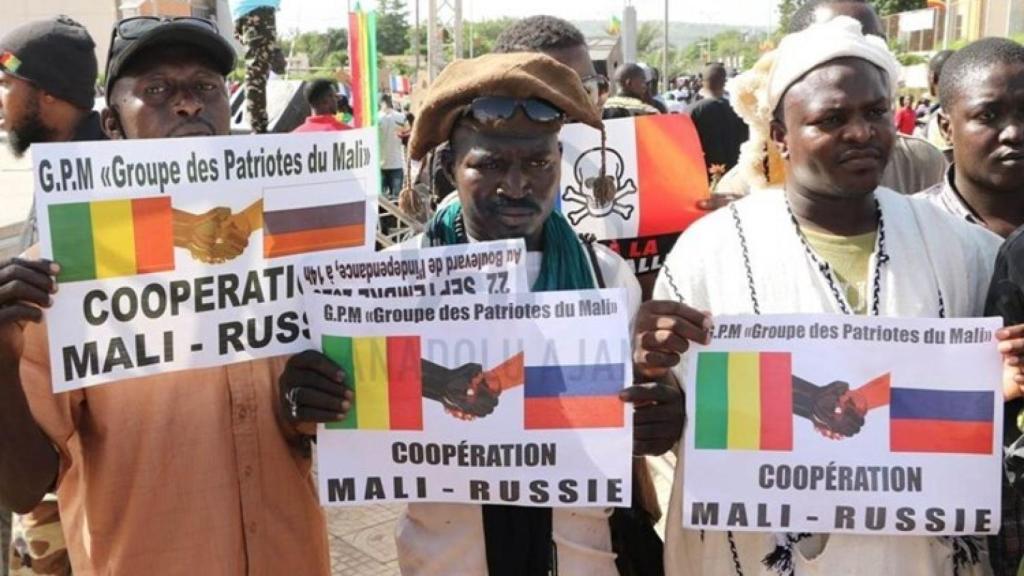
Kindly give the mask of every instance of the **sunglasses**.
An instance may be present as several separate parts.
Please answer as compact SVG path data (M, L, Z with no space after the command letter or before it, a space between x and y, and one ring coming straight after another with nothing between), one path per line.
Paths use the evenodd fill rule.
M473 100L464 112L465 116L469 116L482 123L493 122L499 120L509 120L513 118L518 110L522 109L526 116L535 122L546 123L564 120L564 113L548 102L538 99L519 99L493 96L491 97L480 97Z
M600 104L603 98L607 96L610 90L610 82L606 76L599 74L591 74L581 78L582 83L591 100L596 104Z
M192 17L164 17L140 16L125 19L118 22L113 31L113 36L128 40L134 40L155 28L166 24L182 22L209 30L219 34L218 26L212 21L204 18Z

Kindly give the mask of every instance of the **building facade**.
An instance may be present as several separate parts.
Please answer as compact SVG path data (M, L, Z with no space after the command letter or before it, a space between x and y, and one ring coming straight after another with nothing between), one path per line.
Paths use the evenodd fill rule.
M17 26L29 21L64 14L81 23L90 33L96 44L96 53L101 71L105 66L107 53L113 26L118 17L118 0L2 0L3 16L0 20L0 36Z

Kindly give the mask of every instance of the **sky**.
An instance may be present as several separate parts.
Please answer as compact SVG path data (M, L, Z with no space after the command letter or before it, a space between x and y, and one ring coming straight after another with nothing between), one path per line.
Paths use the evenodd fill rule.
M491 19L503 17L523 17L536 14L549 14L569 19L580 19L583 14L586 19L609 20L613 14L621 15L627 0L514 0L463 0L463 17L474 20ZM670 21L767 26L775 0L668 0ZM280 33L289 34L295 31L321 31L327 28L345 28L347 23L345 15L349 1L353 7L357 0L282 0L277 26ZM662 20L664 16L664 0L631 0L641 20ZM419 0L421 20L425 25L428 0ZM407 0L411 23L416 0ZM364 0L364 5L376 5L375 0Z

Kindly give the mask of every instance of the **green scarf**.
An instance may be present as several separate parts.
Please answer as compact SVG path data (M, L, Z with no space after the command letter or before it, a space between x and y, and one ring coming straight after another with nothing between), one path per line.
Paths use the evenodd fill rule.
M597 288L585 251L573 229L561 213L553 211L543 225L542 235L544 248L540 273L532 288L534 292L565 290L580 290ZM468 239L465 232L461 203L453 202L443 210L435 214L426 227L426 236L431 246L467 243Z
M552 512L550 508L538 508L496 505L482 505L482 514L488 574L492 576L548 576L556 564L552 532ZM544 291L593 289L597 287L583 247L566 219L559 212L552 212L543 225L543 252L540 274L532 288L533 292ZM435 215L427 225L425 233L430 246L468 243L460 202L455 202Z

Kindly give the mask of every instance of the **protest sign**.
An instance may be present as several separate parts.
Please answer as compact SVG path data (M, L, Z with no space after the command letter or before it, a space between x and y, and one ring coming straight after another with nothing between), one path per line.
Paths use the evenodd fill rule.
M339 133L52 144L32 148L41 254L60 263L59 288L47 317L54 390L58 392L117 380L189 368L205 367L294 352L306 348L296 266L306 254L325 251L372 249L375 236L379 180L375 129Z
M610 186L607 203L599 201L600 173L602 165L601 136L599 132L582 124L571 124L563 128L560 137L563 147L562 176L559 208L578 232L592 234L627 260L637 274L657 271L680 233L705 212L697 208L698 201L709 198L709 187L701 144L692 120L687 115L658 115L604 121L607 139L605 160L607 180Z
M1001 325L1000 319L896 319L825 315L717 316L711 346L695 346L686 359L686 404L689 417L684 437L683 523L686 527L712 530L935 535L997 533L1000 523L1002 399L1000 358L993 334Z
M629 506L631 493L632 409L618 398L618 393L633 381L625 290L612 290L376 300L355 297L343 298L307 292L304 298L314 344L346 371L346 383L354 392L354 405L344 421L320 427L317 441L319 497L324 506L358 505L369 502L447 502L533 506Z
M526 265L527 252L523 239L514 239L426 248L398 248L375 254L339 255L329 253L308 257L302 264L303 289L322 294L375 298L455 296L478 294L503 294L529 292Z

